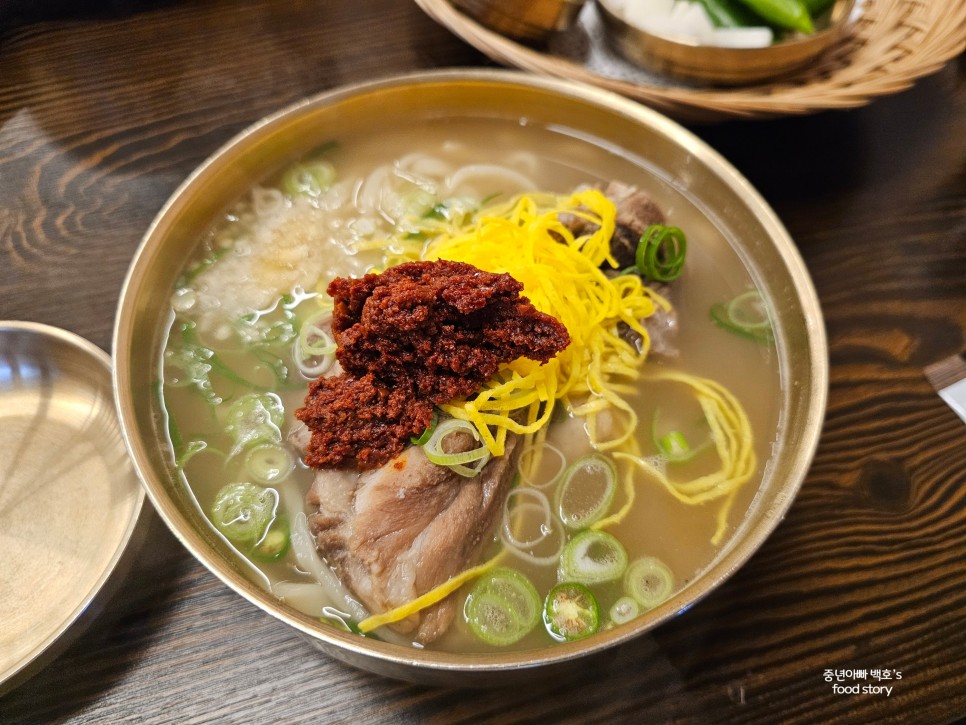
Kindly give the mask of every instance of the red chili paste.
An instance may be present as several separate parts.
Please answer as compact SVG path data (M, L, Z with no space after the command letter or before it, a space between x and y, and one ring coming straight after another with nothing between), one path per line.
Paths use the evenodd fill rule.
M418 436L429 426L434 405L474 394L503 364L524 356L545 363L571 342L566 329L558 320L537 310L521 293L523 285L509 275L488 273L468 264L441 260L407 263L358 279L336 278L326 290L335 301L332 329L338 347L336 355L345 373L312 381L304 406L294 415L306 423L312 434L305 461L309 466L375 468L398 456L411 436Z

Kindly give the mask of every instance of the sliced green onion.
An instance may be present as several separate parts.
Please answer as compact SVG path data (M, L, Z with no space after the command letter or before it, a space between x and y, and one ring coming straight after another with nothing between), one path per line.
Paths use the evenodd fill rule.
M199 439L194 439L181 446L175 448L176 455L175 466L178 471L184 471L188 464L198 456L202 454L208 455L213 454L224 461L226 457L225 453L209 445L206 441Z
M604 516L612 503L617 486L616 468L609 459L599 454L595 453L580 458L566 468L557 491L556 507L561 520L568 528L575 529L586 528Z
M184 273L177 281L176 288L182 288L188 286L194 279L207 269L212 266L230 250L226 247L224 248L216 249L212 251Z
M428 191L420 187L416 186L408 192L404 194L401 200L403 205L404 215L410 217L437 218L434 213L437 205L437 197Z
M681 228L655 224L647 227L642 235L637 247L635 258L636 265L642 275L650 280L668 282L678 278L682 272L686 256L687 241Z
M284 173L281 183L283 190L291 196L300 196L318 197L335 182L336 174L335 170L331 163L323 159L316 159L295 164Z
M213 406L220 404L223 400L214 389L211 380L211 375L216 374L229 381L250 389L261 390L263 387L239 375L226 365L217 353L199 343L195 322L188 322L181 325L181 346L165 351L166 384L172 385L184 384L183 380L175 379L170 376L169 365L182 372L190 384L196 386L209 404Z
M278 501L278 494L274 489L261 487L248 482L229 483L217 492L211 511L211 518L216 528L232 542L247 553L262 539L275 517Z
M464 615L467 623L477 638L486 643L497 646L507 646L520 640L535 627L540 618L540 597L530 580L520 572L507 568L496 568L484 575L473 588L467 598L464 607Z
M454 464L447 466L452 471L466 478L474 478L478 476L490 459L490 455L488 451L485 456L471 465Z
M629 596L623 596L614 602L609 612L609 615L612 622L617 625L624 624L636 618L640 613L640 607L637 601L633 598Z
M756 290L751 290L736 297L727 303L727 311L730 321L734 324L750 330L761 329L767 329L771 327L767 308L761 294Z
M228 380L249 388L262 389L263 387L243 377L227 366L215 352L209 348L199 345L195 323L191 322L182 325L182 338L186 347L192 350L194 354L205 360L210 367L211 371L223 377Z
M439 417L437 411L434 409L432 413L430 424L420 436L416 437L411 437L410 440L413 445L424 446L429 441L437 426Z
M663 435L659 435L658 428L659 409L655 409L654 415L652 419L652 440L659 453L670 463L685 463L693 459L713 444L713 440L709 437L699 446L692 448L683 433L677 430L673 430Z
M264 562L276 561L284 556L290 548L290 530L287 519L280 514L270 525L262 537L250 552L251 558Z
M440 202L432 205L430 209L423 214L423 219L447 220L448 216L448 209L445 203Z
M615 580L621 577L627 567L628 557L623 545L612 535L603 531L585 530L577 535L566 544L562 552L558 572L558 580L590 584L595 584Z
M549 502L545 494L537 489L526 487L518 487L510 490L505 499L503 509L503 524L502 537L505 543L509 546L524 550L530 549L545 540L551 532L551 514ZM536 534L531 538L519 539L514 531L515 525L518 531L521 526L521 518L511 514L511 506L518 498L529 498L534 500L519 503L513 508L513 512L519 514L526 509L535 509L539 514L537 525L532 527L536 530Z
M235 442L229 457L236 455L246 448L260 442L279 444L282 439L281 428L284 421L284 410L280 398L273 393L250 393L237 400L229 407L225 429Z
M511 489L504 502L502 523L500 537L508 552L533 566L555 566L559 564L560 556L566 540L565 530L559 520L553 516L549 501L543 492L533 487L523 486Z
M630 564L624 578L625 592L640 604L645 610L654 608L669 598L673 590L674 578L669 568L661 561L654 557L643 557Z
M691 451L686 439L682 433L678 431L673 431L661 437L659 446L669 459L680 460L688 456Z
M711 306L710 317L715 324L728 331L762 343L771 342L774 338L774 333L765 301L757 290L752 290L739 295L727 303L718 303Z
M462 223L466 218L474 213L477 207L472 201L459 197L452 197L436 204L423 215L423 219L441 221L447 221L453 223Z
M337 615L320 617L320 622L326 624L342 631L358 634L363 634L358 629L354 622L348 621ZM327 607L326 609L332 609Z
M592 592L583 584L576 582L564 582L553 587L546 598L543 612L544 624L549 634L558 641L573 641L587 637L597 632L600 626L600 612L598 603Z
M332 309L326 309L303 323L299 331L299 350L303 357L326 355L334 353L337 347L329 331L329 327L332 316Z
M182 470L189 460L195 456L208 448L207 442L203 440L193 440L185 444L178 454L175 462L177 470Z
M266 350L261 350L255 349L252 354L260 361L259 369L268 369L275 379L275 390L304 390L304 381L296 381L292 380L289 372L289 367L281 357Z
M450 418L438 424L429 439L423 447L423 451L428 459L435 464L447 467L462 476L472 478L479 474L490 458L489 450L485 444L471 450L453 453L446 453L443 448L443 442L450 435L461 432L470 434L476 441L480 442L480 436L474 425L468 421ZM473 466L465 466L471 462Z
M484 197L479 203L478 208L483 208L485 207L496 199L503 195L503 192L494 192Z
M246 459L246 469L252 478L261 484L270 485L285 479L295 468L294 458L288 450L280 445L266 443L257 446L250 451Z
M554 486L559 480L566 468L566 457L560 449L544 440L538 445L530 445L525 448L520 455L517 469L520 481L524 485L531 488L545 489Z
M234 326L240 338L250 347L276 349L286 346L294 340L298 333L295 314L290 306L293 298L287 294L279 297L269 307L244 314L234 322Z
M297 368L305 377L314 378L325 374L335 361L337 346L330 332L332 309L327 308L303 323L300 328L297 340L293 349L293 359Z

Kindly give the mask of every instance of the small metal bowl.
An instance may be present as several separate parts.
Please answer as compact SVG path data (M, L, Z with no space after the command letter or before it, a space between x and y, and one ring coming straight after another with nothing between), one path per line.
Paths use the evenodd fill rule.
M548 37L551 33L563 31L570 27L584 4L586 0L535 0L523 2L519 0L452 0L453 5L485 26L500 33L518 39L539 41Z
M131 466L119 429L112 394L110 357L90 342L63 330L35 323L0 321L0 520L3 537L3 583L0 593L0 694L17 686L60 652L96 616L136 552L144 493Z
M820 308L807 271L793 243L774 213L733 167L694 135L656 112L617 95L578 83L501 70L451 70L412 74L336 89L293 105L243 131L202 164L170 198L151 225L133 261L121 295L114 336L115 393L121 425L134 463L159 514L192 554L238 594L301 633L325 653L366 670L419 683L455 686L517 685L529 678L546 678L587 668L586 657L600 655L685 611L734 573L762 544L784 515L807 471L819 437L827 392L827 350ZM457 653L401 646L345 632L298 611L276 598L255 580L235 551L217 536L193 496L174 471L163 406L157 389L174 285L207 229L252 185L341 133L380 135L385 118L404 118L411 124L444 119L449 124L495 122L508 132L530 123L556 130L564 138L578 138L589 144L580 162L589 166L615 155L634 160L642 172L664 179L711 216L724 237L745 262L772 305L782 386L780 428L750 510L713 562L669 600L630 623L575 642L512 652ZM492 149L479 146L478 159L489 160Z
M826 51L845 37L852 22L855 0L837 0L830 11L829 22L826 27L808 36L799 35L764 48L729 48L704 45L691 38L651 33L629 24L608 8L606 0L597 0L597 5L607 34L614 46L629 60L651 71L685 80L718 85L741 85L774 79L792 73L817 60Z

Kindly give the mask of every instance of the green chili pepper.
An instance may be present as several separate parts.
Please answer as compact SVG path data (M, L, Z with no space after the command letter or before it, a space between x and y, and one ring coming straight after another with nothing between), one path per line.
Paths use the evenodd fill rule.
M832 5L836 0L801 0L813 18L818 14L822 12Z
M814 33L814 27L808 10L801 0L740 0L740 2L765 20L779 27L799 31L805 33Z
M269 527L275 519L278 502L278 492L271 488L262 488L247 482L240 482L227 484L217 493L211 511L211 521L231 542L247 551L259 544Z
M543 615L545 625L549 634L557 641L571 641L581 639L595 633L600 628L600 611L598 603L591 590L581 583L565 582L554 586L546 598Z
M703 6L710 19L715 26L720 28L749 27L760 25L761 21L745 7L739 4L738 0L696 0L699 4Z
M275 561L282 558L288 551L290 547L290 529L287 519L279 514L269 525L263 536L254 546L250 553L251 557L259 561L268 562Z

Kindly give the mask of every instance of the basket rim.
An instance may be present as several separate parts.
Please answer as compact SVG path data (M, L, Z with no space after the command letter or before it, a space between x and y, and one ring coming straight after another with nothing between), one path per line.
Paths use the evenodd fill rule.
M938 3L921 0L858 0L855 20L843 39L826 53L816 66L782 79L746 86L722 88L675 85L668 86L629 81L602 75L579 63L521 43L488 29L459 11L447 0L414 0L426 14L495 61L535 73L581 81L635 99L682 120L710 122L736 118L763 118L814 113L825 110L854 108L866 105L876 98L905 90L921 77L937 72L946 62L966 50L966 0L944 0Z

